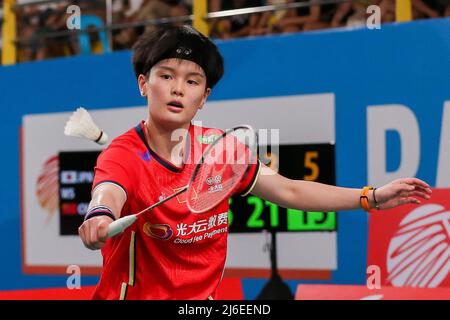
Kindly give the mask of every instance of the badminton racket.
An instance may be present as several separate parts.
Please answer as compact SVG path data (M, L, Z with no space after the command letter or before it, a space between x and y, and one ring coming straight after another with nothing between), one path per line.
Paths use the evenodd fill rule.
M227 130L213 141L206 149L197 163L187 185L173 194L135 214L123 217L109 224L108 229L108 238L113 237L121 233L128 227L134 223L141 214L148 212L182 193L187 192L186 196L187 200L186 203L191 212L196 214L200 214L210 210L232 194L248 172L252 164L255 164L257 160L257 137L253 129L247 125L242 125L237 127Z

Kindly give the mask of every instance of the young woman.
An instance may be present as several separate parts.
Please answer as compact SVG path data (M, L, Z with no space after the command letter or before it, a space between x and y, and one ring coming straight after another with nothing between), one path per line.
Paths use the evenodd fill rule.
M198 110L202 108L212 89L223 75L223 60L216 46L207 38L189 26L163 27L142 36L134 46L133 63L141 95L146 97L148 102L148 118L114 140L100 155L97 162L90 206L84 222L79 229L79 234L85 246L91 250L102 249L103 261L103 272L93 298L102 299L203 299L214 298L221 279L226 259L228 223L227 219L228 199L202 215L191 214L185 203L186 199L181 195L152 210L151 214L142 215L135 223L118 236L106 240L108 225L120 217L138 212L186 185L195 165L195 151L202 150L208 142L202 135L214 133L214 129L195 127L191 122ZM419 203L418 198L428 199L431 191L427 183L415 178L399 179L376 189L358 189L344 188L307 181L297 181L280 176L258 162L252 166L246 178L241 182L235 193L243 195L251 193L284 207L314 211L336 211L358 209L362 206L367 210L374 208L385 209L408 203ZM175 131L184 133L173 138Z

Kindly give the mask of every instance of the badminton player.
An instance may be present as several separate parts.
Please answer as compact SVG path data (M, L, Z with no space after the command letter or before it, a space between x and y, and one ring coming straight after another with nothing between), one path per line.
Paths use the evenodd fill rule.
M93 299L214 299L223 273L227 251L227 226L228 198L207 213L199 215L192 214L185 204L185 194L180 195L142 216L131 226L118 236L106 239L108 225L118 218L135 213L172 194L187 184L192 172L196 157L208 144L209 139L222 132L211 128L196 127L191 122L198 110L202 108L213 88L223 75L223 60L216 46L207 38L189 26L166 27L142 35L133 48L133 64L141 95L146 98L148 106L148 116L127 132L117 138L102 152L97 161L90 205L84 222L79 229L79 234L85 246L93 250L101 249L103 258L102 274L94 294ZM234 194L239 195L253 194L284 207L313 211L342 211L363 208L368 211L373 208L386 209L409 203L420 203L420 198L429 199L431 190L428 184L416 178L399 179L378 188L344 188L312 182L292 180L274 173L268 174L271 169L258 162L250 166L248 174L242 180Z

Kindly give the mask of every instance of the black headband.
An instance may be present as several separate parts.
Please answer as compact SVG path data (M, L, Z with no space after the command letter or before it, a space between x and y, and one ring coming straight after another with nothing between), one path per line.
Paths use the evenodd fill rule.
M208 38L190 26L162 26L152 32L142 35L133 47L134 50L133 61L136 77L141 74L148 75L151 69L162 60L173 59L187 60L195 63L202 69L206 77L206 84L208 88L213 88L223 75L223 59L215 44Z
M195 63L201 67L204 72L206 77L208 77L207 70L208 70L208 66L205 60L200 53L200 50L187 45L182 44L175 47L171 50L160 56L158 62L168 59L176 59L187 60Z

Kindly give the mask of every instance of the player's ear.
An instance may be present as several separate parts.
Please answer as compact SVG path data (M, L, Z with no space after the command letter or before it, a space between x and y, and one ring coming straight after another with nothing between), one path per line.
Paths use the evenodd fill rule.
M146 96L147 94L147 77L142 74L140 74L138 78L138 83L139 89L141 96Z
M201 102L199 108L200 109L202 109L204 105L204 104L209 96L211 92L211 90L212 89L208 88L206 89Z

